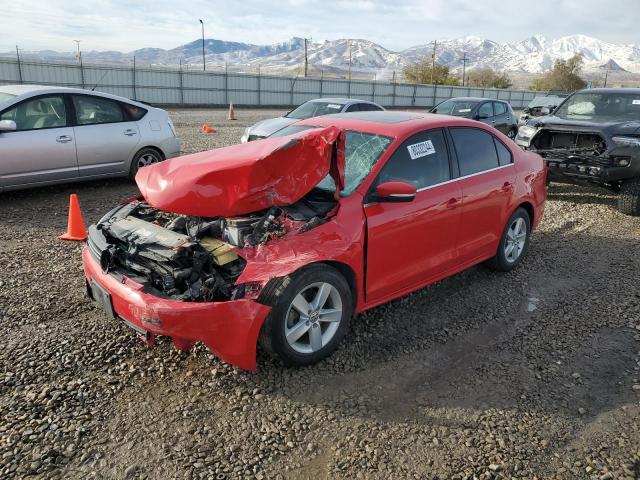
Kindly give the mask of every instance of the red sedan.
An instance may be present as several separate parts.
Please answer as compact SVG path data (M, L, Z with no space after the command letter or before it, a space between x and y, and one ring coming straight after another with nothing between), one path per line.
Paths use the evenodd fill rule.
M482 262L506 272L517 266L526 254L531 233L542 217L546 198L544 162L538 155L520 150L509 138L479 122L439 115L398 112L365 112L308 119L290 126L272 138L177 158L141 169L136 177L142 196L117 207L90 228L88 246L82 254L89 296L102 304L108 315L125 322L151 344L157 335L170 336L178 349L188 349L199 340L223 360L246 369L255 369L257 341L288 365L313 364L332 353L347 332L351 315L389 301Z

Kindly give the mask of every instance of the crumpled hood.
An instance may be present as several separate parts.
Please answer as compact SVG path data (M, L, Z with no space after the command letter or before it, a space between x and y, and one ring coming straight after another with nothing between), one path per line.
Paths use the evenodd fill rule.
M243 215L275 206L293 205L330 173L340 191L344 186L344 136L338 127L329 127L321 130L311 130L288 136L246 143L175 158L140 169L134 178L145 200L153 207L161 210L193 216L224 217Z

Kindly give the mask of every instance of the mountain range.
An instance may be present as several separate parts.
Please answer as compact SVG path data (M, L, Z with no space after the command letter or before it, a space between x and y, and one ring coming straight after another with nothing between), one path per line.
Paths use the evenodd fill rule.
M500 43L487 39L471 36L448 40L436 41L436 62L448 65L454 71L460 71L466 58L466 68L490 67L496 70L534 74L548 70L557 59L567 59L578 53L583 54L585 71L610 71L640 73L640 47L632 44L614 44L584 35L577 34L554 39L536 35L515 43ZM310 71L316 75L320 71L343 74L348 70L350 53L352 73L388 78L405 66L425 57L430 58L433 51L433 43L421 44L399 51L392 51L366 39L340 39L308 43L308 59ZM301 73L304 62L304 39L295 37L285 42L268 45L261 45L213 39L205 39L205 54L208 67L223 67L226 63L235 71L242 70L255 72L257 68L295 73ZM176 66L181 63L187 67L195 68L202 63L202 39L171 49L145 48L126 53L115 51L93 51L83 52L84 62L101 63L130 64L135 55L137 65ZM46 51L22 53L25 57L46 60L69 60L74 58L71 52Z

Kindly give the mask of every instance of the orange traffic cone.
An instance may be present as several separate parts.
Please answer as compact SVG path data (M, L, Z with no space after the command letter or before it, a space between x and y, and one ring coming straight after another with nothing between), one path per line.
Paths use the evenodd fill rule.
M211 133L215 132L215 129L211 127L206 124L204 124L201 129L203 133Z
M229 108L228 116L228 120L236 120L235 112L233 104L234 103L230 103Z
M68 227L66 233L57 238L65 240L82 241L87 238L87 233L82 216L78 199L76 194L71 194L70 198L68 222Z

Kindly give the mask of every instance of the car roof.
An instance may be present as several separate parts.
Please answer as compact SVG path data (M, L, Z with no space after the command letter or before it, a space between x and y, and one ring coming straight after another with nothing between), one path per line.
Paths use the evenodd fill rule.
M610 88L598 87L600 88L584 89L576 93L619 93L626 94L624 93L633 94L640 94L640 88L634 88L630 87L622 88Z
M324 103L326 102L331 103L335 103L345 105L343 104L360 103L364 103L373 104L373 102L365 100L349 98L337 97L327 97L325 98L319 98L310 100L305 103L317 103L321 102Z
M499 102L506 103L505 101L497 99L492 98L474 97L454 97L447 100L454 100L459 101L457 100L466 101L473 101L477 102L486 101L495 101Z
M85 89L57 86L37 85L14 84L0 86L0 92L16 95L16 97L21 97L26 98L33 95L48 93L67 93L86 94L98 96L131 103L148 109L150 106L127 98L102 92ZM19 100L22 98L16 98Z
M371 112L354 112L326 115L307 119L296 122L296 125L306 125L318 127L334 126L346 130L353 130L380 135L398 137L422 129L435 128L449 126L468 126L486 129L492 128L479 122L465 118L438 114L396 111L373 111Z

